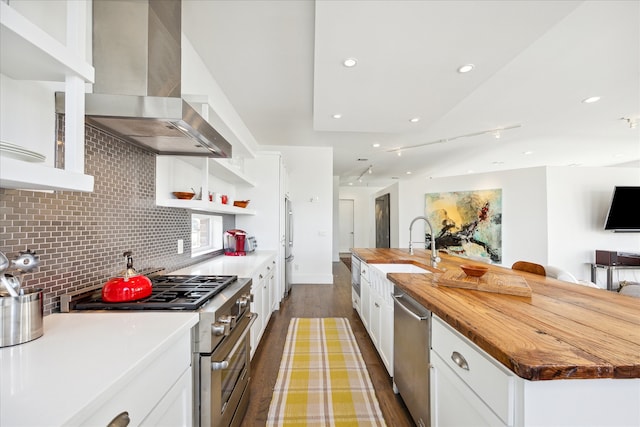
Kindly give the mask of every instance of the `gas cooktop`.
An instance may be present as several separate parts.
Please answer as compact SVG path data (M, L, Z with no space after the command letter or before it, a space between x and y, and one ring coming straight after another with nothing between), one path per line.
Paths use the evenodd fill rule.
M104 302L101 298L101 288L93 291L76 299L73 305L73 310L103 310L107 309L122 310L155 310L164 309L187 310L196 310L220 292L229 285L237 280L237 276L211 276L199 275L195 276L185 275L163 275L150 278L152 282L152 293L149 297L136 301L113 303Z

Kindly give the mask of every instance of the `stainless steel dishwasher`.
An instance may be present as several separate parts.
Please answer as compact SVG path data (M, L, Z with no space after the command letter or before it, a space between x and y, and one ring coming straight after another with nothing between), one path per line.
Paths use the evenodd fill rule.
M399 393L417 426L422 427L430 427L429 353L430 347L431 312L417 302L398 287L394 285L394 379L394 392Z

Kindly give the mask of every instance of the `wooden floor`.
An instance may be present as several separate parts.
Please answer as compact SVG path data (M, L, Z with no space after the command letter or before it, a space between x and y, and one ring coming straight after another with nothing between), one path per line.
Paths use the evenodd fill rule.
M357 313L351 306L351 282L350 271L343 262L333 262L334 285L294 285L289 295L281 304L279 311L274 312L252 361L252 376L250 388L250 404L241 426L265 426L273 390L276 380L288 327L291 317L346 317L349 321L367 367L383 414L388 427L415 426L400 397L392 392L392 382L367 333Z

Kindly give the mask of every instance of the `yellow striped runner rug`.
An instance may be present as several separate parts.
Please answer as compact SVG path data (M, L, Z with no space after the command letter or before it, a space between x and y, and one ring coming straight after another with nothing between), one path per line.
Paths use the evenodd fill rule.
M266 426L337 426L386 426L370 379L348 320L344 318L293 318L290 322L280 367L268 413Z

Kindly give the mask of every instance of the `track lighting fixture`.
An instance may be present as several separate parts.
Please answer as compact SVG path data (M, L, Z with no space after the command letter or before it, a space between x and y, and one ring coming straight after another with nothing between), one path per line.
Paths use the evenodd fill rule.
M417 148L425 146L448 142L453 141L457 139L489 134L493 135L496 138L500 138L503 132L507 130L515 129L520 127L523 125L518 124L515 125L492 129L471 133L437 140L424 143L387 150L389 152L396 152L400 156L402 151L413 148Z
M373 173L372 169L372 165L369 165L360 175L358 178L358 181L361 182L362 182L362 178L366 173L371 174Z

